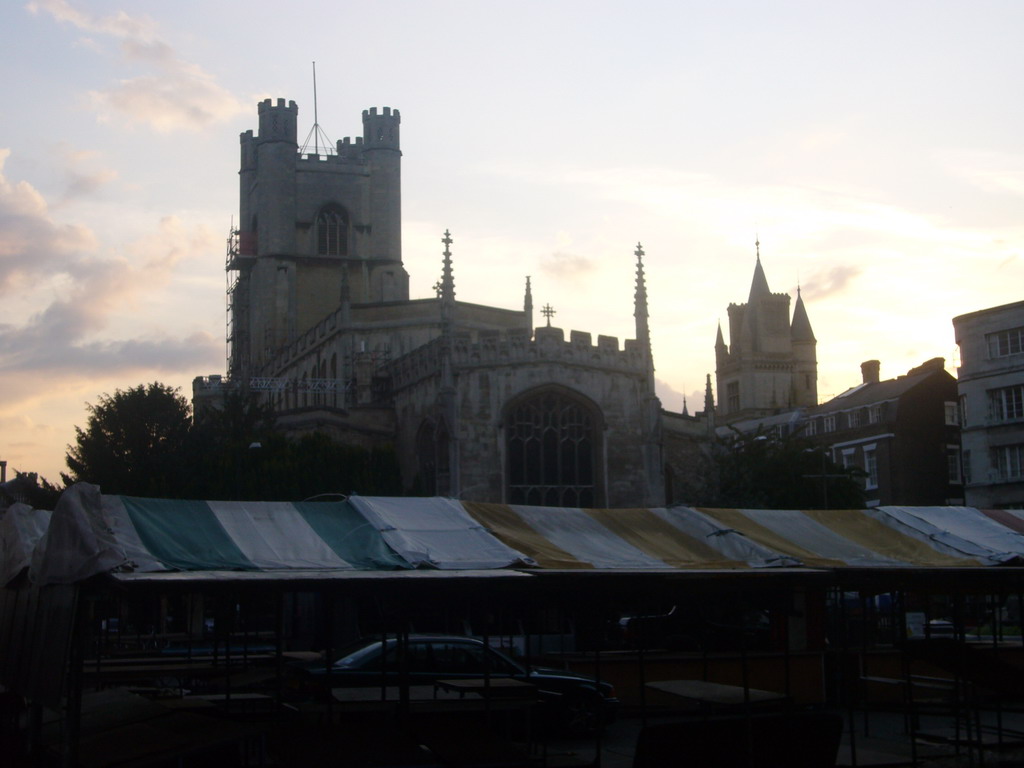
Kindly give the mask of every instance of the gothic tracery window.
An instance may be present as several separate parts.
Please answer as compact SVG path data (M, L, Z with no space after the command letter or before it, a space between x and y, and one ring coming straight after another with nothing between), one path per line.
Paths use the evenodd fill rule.
M599 503L598 473L599 419L595 409L580 399L558 391L545 391L514 404L506 414L505 427L508 468L508 503L549 506L594 507Z
M347 215L344 210L336 206L330 206L320 211L316 220L317 254L335 256L347 254L347 242L348 222Z

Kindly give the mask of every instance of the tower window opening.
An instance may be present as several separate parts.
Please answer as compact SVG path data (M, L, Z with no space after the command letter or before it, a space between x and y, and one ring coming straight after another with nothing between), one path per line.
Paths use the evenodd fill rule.
M317 218L317 251L318 255L338 256L347 255L348 219L344 210L336 207L330 207L321 211Z

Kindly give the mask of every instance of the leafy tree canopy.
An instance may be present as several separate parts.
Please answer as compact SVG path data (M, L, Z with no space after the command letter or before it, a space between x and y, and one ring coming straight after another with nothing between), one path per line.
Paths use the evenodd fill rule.
M826 449L799 435L784 437L758 430L754 433L745 434L738 431L715 444L710 463L716 482L711 484L713 500L702 502L709 506L760 509L857 509L865 507L862 483L863 471L855 467L842 467L834 462Z
M291 441L274 428L274 413L250 393L229 393L220 407L205 409L193 425L188 402L177 390L157 382L101 396L97 405L87 405L89 416L86 428L76 428L76 441L65 454L69 473L61 475L66 484L82 481L98 484L105 493L170 498L261 500L300 500L324 494L402 495L397 456L391 448L366 448L340 444L319 431Z
M66 484L82 481L98 484L108 494L168 496L181 484L187 469L187 451L191 422L190 404L176 388L155 382L101 396L97 404L87 404L88 418L86 428L75 427L75 443L69 446L65 457L69 472L61 476Z

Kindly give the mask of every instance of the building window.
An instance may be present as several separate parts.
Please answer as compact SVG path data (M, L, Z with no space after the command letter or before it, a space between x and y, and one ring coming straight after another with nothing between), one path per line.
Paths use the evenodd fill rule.
M966 394L959 395L959 409L960 428L967 428L967 398Z
M805 426L805 436L813 436L817 434L817 419L811 418L806 421Z
M989 358L998 358L1021 353L1024 349L1024 327L1015 328L986 335L986 340Z
M1024 418L1024 385L1017 385L1009 387L988 390L989 415L990 421L1001 422Z
M960 422L958 411L958 404L953 401L948 401L944 403L944 423L949 426L958 426Z
M875 424L881 421L881 404L873 404L868 409L868 424Z
M877 453L874 446L869 446L864 448L864 468L866 473L865 484L865 489L870 490L877 489L878 485Z
M991 461L998 480L1002 481L1009 480L1016 480L1024 478L1024 444L995 447L991 451Z
M844 469L848 469L854 465L853 457L856 449L850 448L842 450L841 459L841 464Z
M316 224L317 244L317 253L320 255L339 256L347 254L347 245L348 223L347 215L344 210L335 206L323 209L318 215Z
M849 425L851 428L860 426L862 422L862 414L860 410L854 410L849 413Z
M823 432L827 433L836 432L836 418L835 414L829 414L824 417L823 422Z
M962 470L963 482L969 485L972 481L971 450L964 450L962 453Z
M599 444L598 411L580 398L558 391L545 391L514 404L507 413L505 423L509 483L508 488L509 503L545 506L595 507L599 500L597 473Z
M951 484L962 484L963 480L962 475L961 454L959 446L947 445L946 451L947 453L948 481Z
M738 411L740 408L740 403L739 382L729 382L727 385L727 406L728 412L732 413Z

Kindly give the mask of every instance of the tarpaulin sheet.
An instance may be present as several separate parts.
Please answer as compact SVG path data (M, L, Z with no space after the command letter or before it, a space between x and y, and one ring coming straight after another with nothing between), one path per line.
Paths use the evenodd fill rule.
M429 566L446 569L464 568L473 569L499 568L517 565L533 565L532 560L501 542L470 516L459 501L446 498L407 498L352 496L349 501L379 532L385 541L413 567Z
M45 510L39 510L22 503L17 503L10 506L0 517L0 587L6 586L18 576L29 566L34 548L38 542L46 532L52 512Z
M100 494L98 487L80 483L65 491L52 514L14 508L0 527L0 577L11 578L22 569L34 539L29 576L38 583L72 583L103 572L335 572L429 568L458 571L522 568L629 570L686 569L710 570L785 567L833 568L970 567L1017 564L1024 553L1024 513L956 507L884 507L862 510L776 510L687 508L585 509L465 502L446 498L354 497L342 502L252 502L149 499Z
M375 528L347 502L229 502L138 498L100 494L97 487L78 483L62 495L45 534L36 549L31 571L32 578L42 583L70 583L98 573L119 570L146 572L173 570L187 571L305 569L386 570L410 566L387 546Z
M909 536L925 541L938 550L956 557L973 558L987 564L998 564L1007 562L1024 553L1019 535L972 508L960 507L922 507L884 506L863 511L868 515ZM1015 552L1007 547L1017 547Z
M935 546L920 538L885 524L885 514L877 516L869 510L745 510L705 509L707 514L738 529L763 545L798 558L806 565L820 567L879 567L924 566L949 567L979 565L976 559L950 553L947 549Z

